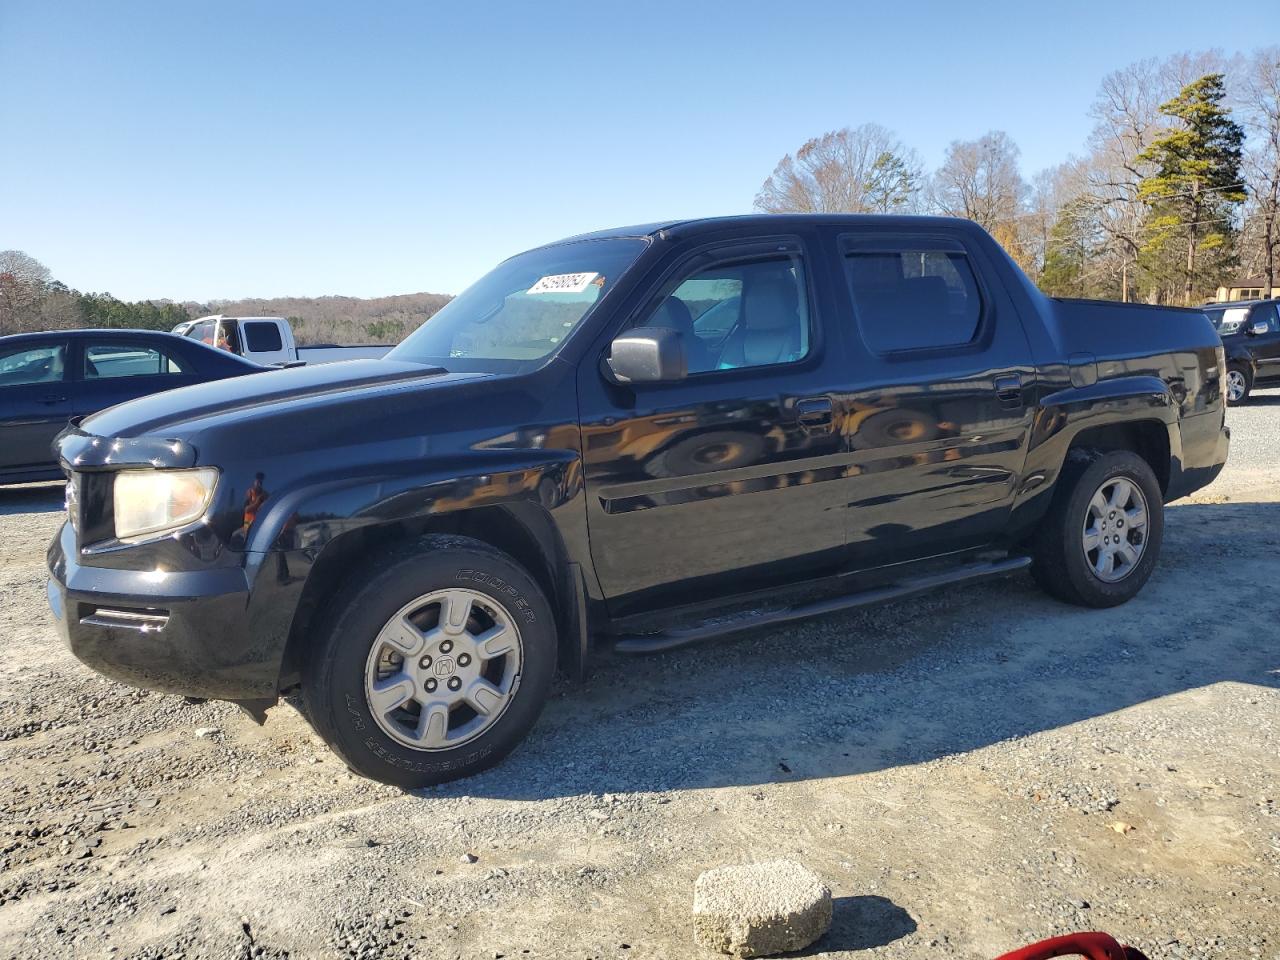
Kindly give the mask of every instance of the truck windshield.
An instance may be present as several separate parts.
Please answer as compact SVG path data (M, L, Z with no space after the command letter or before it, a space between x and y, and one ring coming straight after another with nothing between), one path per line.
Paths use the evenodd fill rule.
M1207 315L1220 335L1228 335L1238 332L1248 316L1249 307L1239 307L1205 311Z
M558 347L640 254L647 242L630 237L569 243L530 251L508 259L442 308L386 356L390 359L430 362L452 371L519 372L535 367Z

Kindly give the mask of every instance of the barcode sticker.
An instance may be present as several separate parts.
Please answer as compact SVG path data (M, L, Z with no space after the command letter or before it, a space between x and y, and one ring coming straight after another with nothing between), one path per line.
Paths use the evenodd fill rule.
M554 293L582 293L599 274L595 272L585 272L556 275L543 276L525 292L529 294Z

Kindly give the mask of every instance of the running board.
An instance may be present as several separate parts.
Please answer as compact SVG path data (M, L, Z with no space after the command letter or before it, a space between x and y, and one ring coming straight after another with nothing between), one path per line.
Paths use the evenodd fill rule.
M761 613L753 613L728 620L672 629L658 633L620 637L613 648L622 654L647 654L665 651L713 638L881 603L909 598L942 587L1008 575L1029 567L1032 561L1029 556L1016 556L1001 560L969 564L946 572L927 575L890 585L848 595Z

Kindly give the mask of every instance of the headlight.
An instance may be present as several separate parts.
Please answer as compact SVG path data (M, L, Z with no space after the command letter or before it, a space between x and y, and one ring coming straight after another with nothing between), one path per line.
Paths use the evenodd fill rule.
M183 526L201 518L212 501L219 473L214 467L178 470L127 470L117 473L114 478L114 524L117 539L126 540Z

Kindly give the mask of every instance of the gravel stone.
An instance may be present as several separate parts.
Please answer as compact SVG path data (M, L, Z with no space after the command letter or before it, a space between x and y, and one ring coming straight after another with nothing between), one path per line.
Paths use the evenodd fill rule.
M728 866L706 871L696 879L693 910L695 939L709 949L743 958L769 956L805 948L825 934L832 923L832 892L816 874L791 860L774 860L755 864Z

